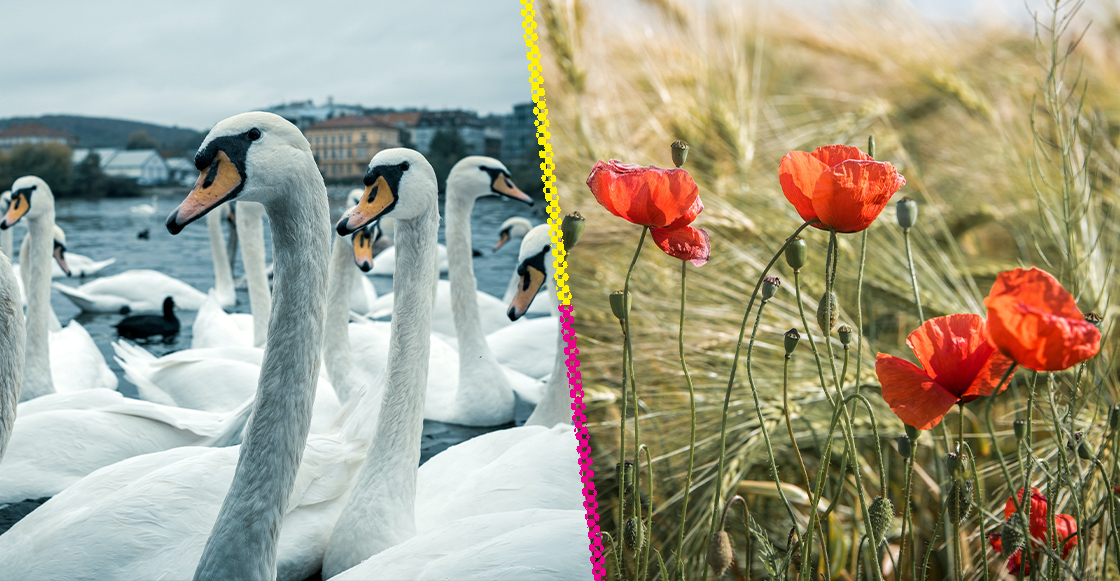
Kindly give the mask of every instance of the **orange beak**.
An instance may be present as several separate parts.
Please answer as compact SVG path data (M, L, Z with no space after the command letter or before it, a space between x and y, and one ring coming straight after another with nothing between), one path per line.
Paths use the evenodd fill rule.
M351 209L336 225L336 231L341 235L348 235L362 228L383 215L396 201L396 194L383 176L378 176L374 183L366 187L362 197L357 206Z
M521 281L508 309L507 314L511 321L515 321L524 315L529 308L533 300L544 283L546 277L545 273L532 266L526 266L521 273Z
M12 194L11 201L2 221L0 221L0 229L7 229L12 227L30 210L30 203L25 193Z
M503 173L499 173L495 178L492 184L492 190L500 194L532 205L534 201L529 196L519 189L509 177Z
M243 184L243 179L239 170L224 151L219 150L211 164L202 170L194 187L187 197L169 216L166 223L169 233L178 234L188 224L200 218L214 208L235 196Z

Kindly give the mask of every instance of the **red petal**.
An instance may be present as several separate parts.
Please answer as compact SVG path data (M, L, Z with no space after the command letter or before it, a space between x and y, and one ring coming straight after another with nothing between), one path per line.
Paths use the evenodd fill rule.
M1055 516L1055 544L1065 540L1063 547L1062 554L1063 559L1067 557L1068 553L1078 544L1078 537L1070 537L1077 532L1077 527L1075 519L1071 515L1065 514L1059 514Z
M999 350L1025 367L1038 371L1058 371L1067 369L1095 355L1100 348L1100 332L1095 326L1085 321L1073 298L1051 275L1034 267L1028 270L1016 269L1001 273L985 301L988 311L988 332L990 340Z
M864 153L863 151L856 147L836 144L819 147L812 152L811 155L825 164L826 167L833 167L847 160L868 161L873 161L873 158Z
M779 172L780 183L785 196L795 208L802 219L806 221L815 220L819 217L813 207L812 198L815 186L821 175L829 166L813 155L802 151L791 151L780 161ZM818 228L824 229L823 225L813 224Z
M987 340L984 318L974 314L955 314L931 319L909 335L907 343L914 352L926 373L948 391L959 398L965 395L976 382L981 374L985 375L984 383L977 384L978 389L986 388L990 394L996 384L986 385L990 378L989 361L996 350ZM993 380L998 383L1000 375Z
M599 203L615 215L636 224L654 227L689 224L704 206L697 203L699 189L687 171L680 169L666 170L654 167L644 168L634 164L625 164L612 160L608 162L599 161L593 169L586 182Z
M949 392L916 366L904 359L880 353L876 361L876 371L882 390L882 395L893 411L905 424L923 430L933 429L958 401L958 397Z
M696 266L703 266L708 260L710 256L710 239L708 234L705 230L690 226L672 229L664 228L651 228L651 234L654 241L665 253L676 258L689 261Z
M816 214L824 224L844 233L863 231L877 218L896 191L905 184L905 180L890 163L849 159L831 167L822 173L813 190L812 203Z

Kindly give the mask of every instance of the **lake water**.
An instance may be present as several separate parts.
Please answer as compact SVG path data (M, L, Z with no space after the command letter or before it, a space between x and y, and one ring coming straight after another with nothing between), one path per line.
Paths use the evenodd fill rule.
M214 285L213 266L205 220L198 221L176 236L170 235L164 226L165 217L186 197L186 188L180 194L158 198L156 215L142 218L129 211L132 206L151 202L151 197L140 199L56 200L56 222L66 232L68 252L82 254L96 260L116 258L116 263L99 273L104 277L133 269L152 269L179 279L204 292ZM499 225L509 217L521 215L536 223L543 223L547 217L544 203L538 202L532 207L513 200L488 197L477 200L472 218L472 246L483 253L473 260L479 290L501 298L516 265L520 241L512 241L495 253L490 250L497 241ZM115 326L124 315L84 313L58 291L52 291L52 305L64 327L71 319L76 319L89 331L120 383L119 390L127 396L136 397L136 388L124 378L122 369L114 360L111 342L118 340ZM450 445L494 428L477 429L425 421L423 461ZM179 310L177 314L182 326L181 334L166 343L155 341L142 345L156 356L189 348L195 311ZM340 217L349 187L328 187L333 222ZM369 276L379 294L392 292L392 278L386 276ZM248 291L237 290L238 303L231 312L249 313ZM14 230L14 245L17 250L28 229L22 221ZM66 285L76 286L93 279L54 279ZM520 405L518 414L521 421L529 414L528 406ZM239 257L234 272L235 279L244 274ZM271 262L269 228L265 227L266 247ZM138 239L137 232L149 229L149 239ZM438 240L444 243L444 225L441 221Z

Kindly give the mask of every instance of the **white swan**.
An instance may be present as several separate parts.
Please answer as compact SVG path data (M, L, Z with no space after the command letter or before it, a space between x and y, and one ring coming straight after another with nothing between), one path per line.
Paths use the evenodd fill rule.
M153 216L158 210L157 202L158 198L156 195L152 195L152 204L141 204L135 205L130 208L130 212L135 215L142 216Z
M196 579L277 579L277 547L294 555L287 563L304 566L315 559L316 548L304 534L323 518L334 520L323 512L340 483L343 493L351 480L337 458L337 449L322 452L330 438L307 438L322 341L329 235L326 191L307 142L295 126L270 113L241 114L217 124L203 143L197 158L204 162L203 179L169 219L169 230L176 232L227 197L239 196L263 202L275 229L276 277L275 298L257 397L245 443L238 448L210 449L184 448L138 457L97 471L43 505L0 537L0 561L5 562L5 575L21 578L81 577L94 570L100 576L119 578L185 578L194 570ZM280 568L283 579L301 579L311 572ZM303 523L309 527L281 528L283 524ZM82 521L73 521L74 510L81 510Z
M53 257L61 257L64 247L55 246L54 203L53 195L48 185L38 177L27 176L17 179L13 185L13 200L0 224L0 228L8 229L26 215L29 231L22 273L25 280L27 305L25 368L21 401L56 392L95 388L116 388L117 380L108 368L91 338L82 326L74 321L65 329L56 333L50 332L51 324L58 325L50 305L50 280L49 273ZM52 344L58 353L54 359L50 356Z
M495 252L512 239L519 239L524 237L533 227L531 222L525 218L517 216L508 219L500 226L498 243L494 247ZM533 301L528 314L539 315L558 316L558 312L551 308L550 301ZM508 304L516 292L520 277L515 271L511 277L502 299L503 303ZM547 281L542 288L544 292L553 292L551 281ZM493 341L490 342L501 362L503 358L500 350L494 347Z
M67 278L73 276L84 277L97 275L101 270L117 262L115 258L99 261L94 260L84 255L70 252L67 249L66 237L64 231L56 224L54 233L56 252L61 248L65 257L55 256L60 261L51 265L51 278ZM21 256L28 242L29 237L25 236L20 249ZM13 267L18 276L21 270L18 264ZM11 236L11 230L5 230L6 235ZM66 269L61 266L64 262Z
M9 256L0 257L0 462L4 458L16 418L16 407L20 397L24 372L26 339L24 318L21 303L17 302L20 284L12 269Z
M426 369L398 365L396 357L390 362L389 379L373 445L332 535L323 564L323 578L382 579L420 578L439 570L429 578L446 578L446 573L477 575L485 571L487 578L569 579L587 577L590 562L577 556L586 554L586 528L568 526L547 540L541 534L528 534L534 522L548 529L549 509L560 509L571 524L582 517L582 496L574 433L564 419L570 420L570 407L553 428L529 426L486 434L445 450L416 471ZM376 174L371 197L339 222L340 233L361 225L390 204L396 214L406 198L393 195L393 163L396 154L374 156L369 175ZM426 342L419 324L430 316L422 291L407 293L400 287L402 297L395 318L392 353L422 351ZM545 276L543 263L527 276L534 288L510 309L523 312ZM516 530L535 541L512 551L507 543L494 539ZM409 284L419 280L433 287L433 274L420 267L406 269ZM401 249L424 248L424 240L417 235L414 243L398 244ZM547 424L552 413L546 409L538 419ZM558 561L545 556L558 553L565 556ZM571 565L552 568L575 557ZM497 526L484 526L484 522L502 522ZM539 252L532 264L544 261Z
M533 227L532 223L526 218L519 216L515 216L508 219L501 224L499 228L499 240L494 246L492 250L496 252L511 240L523 238Z
M393 218L386 218L379 223L382 233L389 245L385 250L376 256L368 274L392 276L395 271L396 254L392 246L392 241L395 231L395 226ZM446 274L448 270L446 245L437 244L437 259L440 274ZM353 207L358 202L353 190L348 195L347 208ZM386 304L385 316L391 313L391 304ZM356 189L359 195L364 190Z
M10 264L14 256L13 251L13 232L9 229L0 230L0 249L8 259ZM7 190L0 194L0 210L6 213L8 207L11 201L11 191Z
M54 287L84 312L102 313L157 312L162 308L163 299L172 296L178 308L189 310L197 310L206 299L206 294L179 280L154 270L137 269L106 277L75 287L55 283Z

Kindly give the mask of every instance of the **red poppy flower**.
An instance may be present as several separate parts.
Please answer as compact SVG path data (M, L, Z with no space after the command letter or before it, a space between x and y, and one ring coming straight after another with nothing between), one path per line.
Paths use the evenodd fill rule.
M902 421L908 425L924 430L933 429L956 403L967 403L981 396L991 395L1011 362L1000 354L987 340L984 318L973 314L955 314L929 320L909 335L907 342L921 364L921 368L904 359L879 352L876 362L876 372L882 387L882 396Z
M1000 273L985 302L988 312L988 330L990 341L1003 353L1024 367L1038 371L1058 371L1067 369L1097 354L1100 347L1100 332L1095 326L1085 320L1074 299L1053 276L1036 268L1016 269Z
M1042 547L1048 536L1048 500L1037 487L1032 487L1031 491L1030 520L1029 528L1032 539L1032 547L1037 549ZM1077 532L1076 522L1072 516L1067 514L1058 514L1054 516L1055 522L1055 538L1049 545L1055 549L1058 541L1065 540L1061 555L1064 560L1078 542L1078 538L1073 534ZM1008 558L1007 568L1010 574L1017 575L1021 566L1025 575L1029 573L1029 567L1024 567L1021 561L1021 548ZM989 541L994 550L1002 552L1002 544L999 532L994 532L989 535ZM1005 506L1005 518L1009 518L1016 512L1014 502L1009 498ZM1016 495L1021 503L1024 489L1020 488Z
M819 229L832 229L844 233L858 232L867 228L880 214L893 194L905 184L905 180L890 163L875 161L857 148L841 145L831 145L818 148L812 152L793 151L784 156L779 165L780 184L786 197L794 206L804 221L820 219L820 224L812 224Z
M690 225L703 210L697 185L687 171L679 168L668 170L610 161L598 161L586 182L598 202L615 215L632 223L650 227L653 240L664 252L681 260L687 260L698 266L705 264L710 256L710 240L706 231Z

